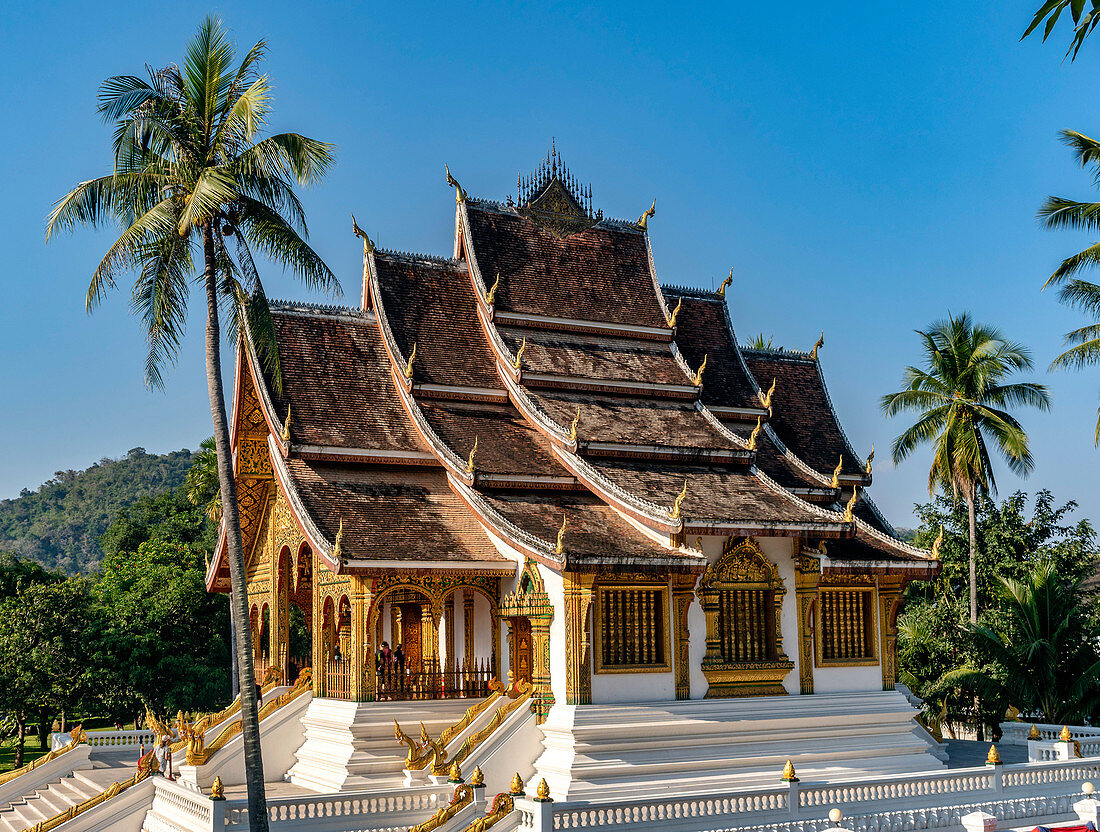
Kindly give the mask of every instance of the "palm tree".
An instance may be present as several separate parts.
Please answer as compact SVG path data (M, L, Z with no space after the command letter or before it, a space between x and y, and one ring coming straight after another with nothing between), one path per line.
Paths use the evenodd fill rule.
M978 648L988 653L998 667L994 672L965 667L946 673L935 685L937 694L955 687L973 691L984 698L1013 706L1050 724L1078 722L1093 713L1100 698L1100 661L1088 623L1082 583L1062 579L1053 563L1037 563L1021 581L1000 577L1000 588L1005 604L1006 620L995 629L987 626L971 624L968 629Z
M1074 29L1074 35L1066 54L1071 60L1075 59L1086 38L1100 22L1100 0L1088 0L1089 10L1085 11L1086 0L1045 0L1034 15L1032 20L1020 40L1028 37L1045 20L1043 39L1044 43L1053 30L1063 12L1069 7Z
M241 696L242 723L251 829L268 829L240 525L221 370L222 315L230 333L249 326L261 360L279 383L271 315L253 257L254 250L290 269L309 286L339 292L335 276L308 244L304 213L292 184L308 185L321 178L333 163L332 146L292 132L259 138L269 112L272 89L258 68L267 48L261 40L235 65L235 47L218 19L208 16L189 45L182 65L148 71L148 80L135 76L112 76L101 85L97 109L114 128L114 173L80 183L56 204L48 220L47 239L57 231L117 222L123 231L95 269L85 299L89 312L95 308L125 270L137 272L130 299L147 337L146 383L162 388L165 368L175 362L183 332L191 280L204 287L206 302L205 358L224 529L232 584L231 605Z
M1064 340L1068 348L1051 363L1051 369L1079 369L1100 364L1100 286L1075 276L1080 270L1100 264L1100 243L1096 243L1064 260L1044 285L1044 289L1051 286L1059 286L1059 301L1084 312L1092 319L1091 323L1067 333ZM1038 212L1040 221L1047 229L1064 229L1095 231L1100 229L1100 203L1079 202L1060 197L1048 197ZM1074 131L1062 131L1061 136L1063 141L1073 149L1075 157L1082 167L1094 168L1094 177L1100 176L1100 142ZM1100 409L1098 409L1093 442L1100 447Z
M880 401L885 414L891 417L905 410L921 414L915 423L893 441L893 461L897 465L922 444L932 444L933 456L928 485L930 494L942 487L956 498L961 495L967 504L969 521L970 621L977 622L976 531L975 501L979 492L997 493L989 450L990 441L1016 475L1026 476L1033 466L1027 434L1006 408L1017 405L1027 405L1049 410L1050 398L1045 386L1030 382L1005 383L1011 373L1032 369L1029 353L1022 345L1007 341L997 329L973 322L968 312L917 331L925 352L923 368L908 366L903 373L904 390L884 396Z
M218 474L217 451L213 437L209 437L201 441L199 451L185 476L184 484L186 488L188 501L193 505L204 508L207 515L214 524L219 524L221 517L220 484Z

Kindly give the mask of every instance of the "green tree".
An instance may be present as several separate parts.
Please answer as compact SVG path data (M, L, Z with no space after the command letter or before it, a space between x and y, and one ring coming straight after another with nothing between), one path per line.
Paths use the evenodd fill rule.
M15 595L23 588L32 584L50 583L63 580L64 575L49 570L33 560L22 559L10 552L0 552L0 599Z
M1020 344L1006 341L998 329L975 323L966 312L917 331L925 353L923 367L908 366L903 373L904 390L884 396L880 404L889 417L908 410L920 414L916 422L893 441L893 463L899 464L921 445L932 444L933 454L928 486L930 495L940 488L965 499L969 514L970 568L970 621L978 621L976 528L975 503L982 492L997 493L989 449L991 443L1017 475L1026 476L1033 466L1027 433L1006 408L1023 404L1048 410L1051 402L1045 386L1031 382L1007 382L1014 372L1031 369L1030 353Z
M215 525L220 522L220 489L218 479L217 453L214 441L212 437L203 440L192 467L188 471L185 480L188 498L193 505L203 507L208 516Z
M189 287L196 271L206 299L206 366L231 586L231 603L240 686L250 827L266 830L267 823L241 535L221 367L222 313L231 327L249 326L264 365L279 379L273 326L252 251L259 252L287 267L310 286L338 292L337 278L308 244L304 213L292 183L310 184L325 174L333 162L332 146L292 132L260 137L270 111L271 86L257 70L267 48L261 40L235 65L235 46L216 17L203 21L181 64L149 71L147 80L132 75L108 78L100 88L99 111L114 128L114 173L81 183L57 203L48 221L47 236L80 225L121 224L122 233L95 270L87 294L87 308L95 308L122 271L137 271L131 302L142 321L149 345L145 374L150 385L162 386L164 367L175 359L184 328Z
M1100 0L1045 0L1034 15L1021 40L1029 36L1045 20L1043 39L1045 43L1063 13L1068 7L1073 24L1074 34L1066 54L1071 60L1075 59L1085 40L1100 21Z

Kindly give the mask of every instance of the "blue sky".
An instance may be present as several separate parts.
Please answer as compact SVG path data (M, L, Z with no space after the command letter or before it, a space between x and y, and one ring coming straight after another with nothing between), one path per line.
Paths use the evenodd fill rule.
M261 3L94 5L72 2L8 4L1 13L4 130L0 137L0 232L5 258L0 299L0 444L0 498L38 484L60 468L76 468L140 445L154 452L198 445L209 424L199 308L166 393L147 391L142 382L143 343L124 288L91 317L82 308L88 278L112 237L87 231L45 245L42 225L52 203L78 181L109 170L109 130L95 116L95 91L103 78L178 60L204 12L220 14L243 46L266 37L276 97L273 130L294 129L338 144L338 164L328 180L305 194L313 243L341 278L347 303L359 301L361 247L350 231L350 211L383 247L449 254L453 230L453 199L443 177L444 160L471 194L502 199L546 151L552 135L572 172L592 184L595 204L611 216L637 217L656 196L658 213L649 226L662 282L710 287L735 267L730 298L739 335L763 334L806 350L824 329L822 359L835 403L856 449L878 448L874 498L897 524L910 523L912 502L926 499L927 455L892 468L887 447L904 423L881 417L877 397L897 387L903 366L919 358L913 329L963 308L1032 347L1040 378L1053 389L1054 412L1021 414L1033 437L1036 471L1023 486L1081 502L1083 515L1100 519L1092 439L1100 372L1047 375L1045 368L1079 317L1038 290L1060 259L1091 241L1081 235L1039 231L1033 214L1047 193L1090 199L1091 183L1056 139L1062 127L1100 134L1094 91L1100 40L1090 41L1075 64L1061 61L1067 30L1047 44L1017 40L1039 0L982 5L953 2L809 4L655 4L637 1L590 6L570 3ZM268 268L268 292L277 297L306 297L290 278ZM1002 465L998 470L1003 493L1021 485Z

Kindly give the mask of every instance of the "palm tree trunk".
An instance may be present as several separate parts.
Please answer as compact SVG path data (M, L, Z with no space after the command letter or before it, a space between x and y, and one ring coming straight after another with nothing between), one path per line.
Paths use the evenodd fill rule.
M966 493L966 499L968 510L969 538L969 570L970 620L972 624L976 624L978 619L977 592L977 574L976 564L977 560L976 537L976 512L973 488Z
M211 224L203 226L203 242L205 266L204 279L207 299L206 364L208 387L217 457L223 519L225 523L228 561L231 580L230 602L241 703L241 719L248 804L249 827L252 832L267 832L268 822L259 731L258 709L249 622L245 568L235 480L230 453L230 438L221 373L220 354L220 324L218 310L218 291L214 242Z

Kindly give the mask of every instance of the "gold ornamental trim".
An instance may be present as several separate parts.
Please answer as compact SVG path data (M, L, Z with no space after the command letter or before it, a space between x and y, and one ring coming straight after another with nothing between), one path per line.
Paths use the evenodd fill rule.
M472 787L466 784L461 784L456 786L450 803L436 812L431 818L423 823L409 828L408 832L430 832L443 826L461 811L472 803L474 795Z
M218 726L240 711L240 700L239 696L228 706L219 712L202 716L196 720L189 722L182 713L177 713L176 732L179 740L170 746L172 753L176 754L190 744L193 737L197 735L202 736L212 728ZM268 667L261 683L261 693L266 694L280 684L281 673L278 667ZM167 729L147 708L146 725L151 730L159 730L150 723L150 719ZM161 731L157 736L172 735L172 731L169 729Z
M82 726L78 726L70 732L70 741L60 748L53 750L22 767L0 775L0 785L8 783L22 775L28 773L49 762L60 757L76 748L79 744L87 742L87 736Z
M530 698L532 691L532 685L525 680L514 685L513 689L509 694L512 700L498 708L490 721L479 731L467 737L459 748L449 760L436 760L432 766L431 773L436 776L442 776L447 774L452 765L456 763L460 765L465 762L474 749L491 736L509 715L515 711Z
M484 832L514 810L514 799L510 794L500 793L494 799L487 814L477 819L464 829L463 832Z
M25 832L48 832L107 801L129 788L147 778L153 773L153 769L143 768L139 765L139 770L133 776L122 782L115 782L102 792L77 805L32 826Z
M489 687L493 692L489 697L471 706L458 721L444 730L437 741L431 740L422 721L419 741L415 740L405 733L395 718L395 740L400 744L408 746L409 750L405 762L405 769L412 771L424 769L434 757L437 764L442 765L445 758L445 745L464 730L479 716L495 704L505 694L505 687L496 679L489 681Z

